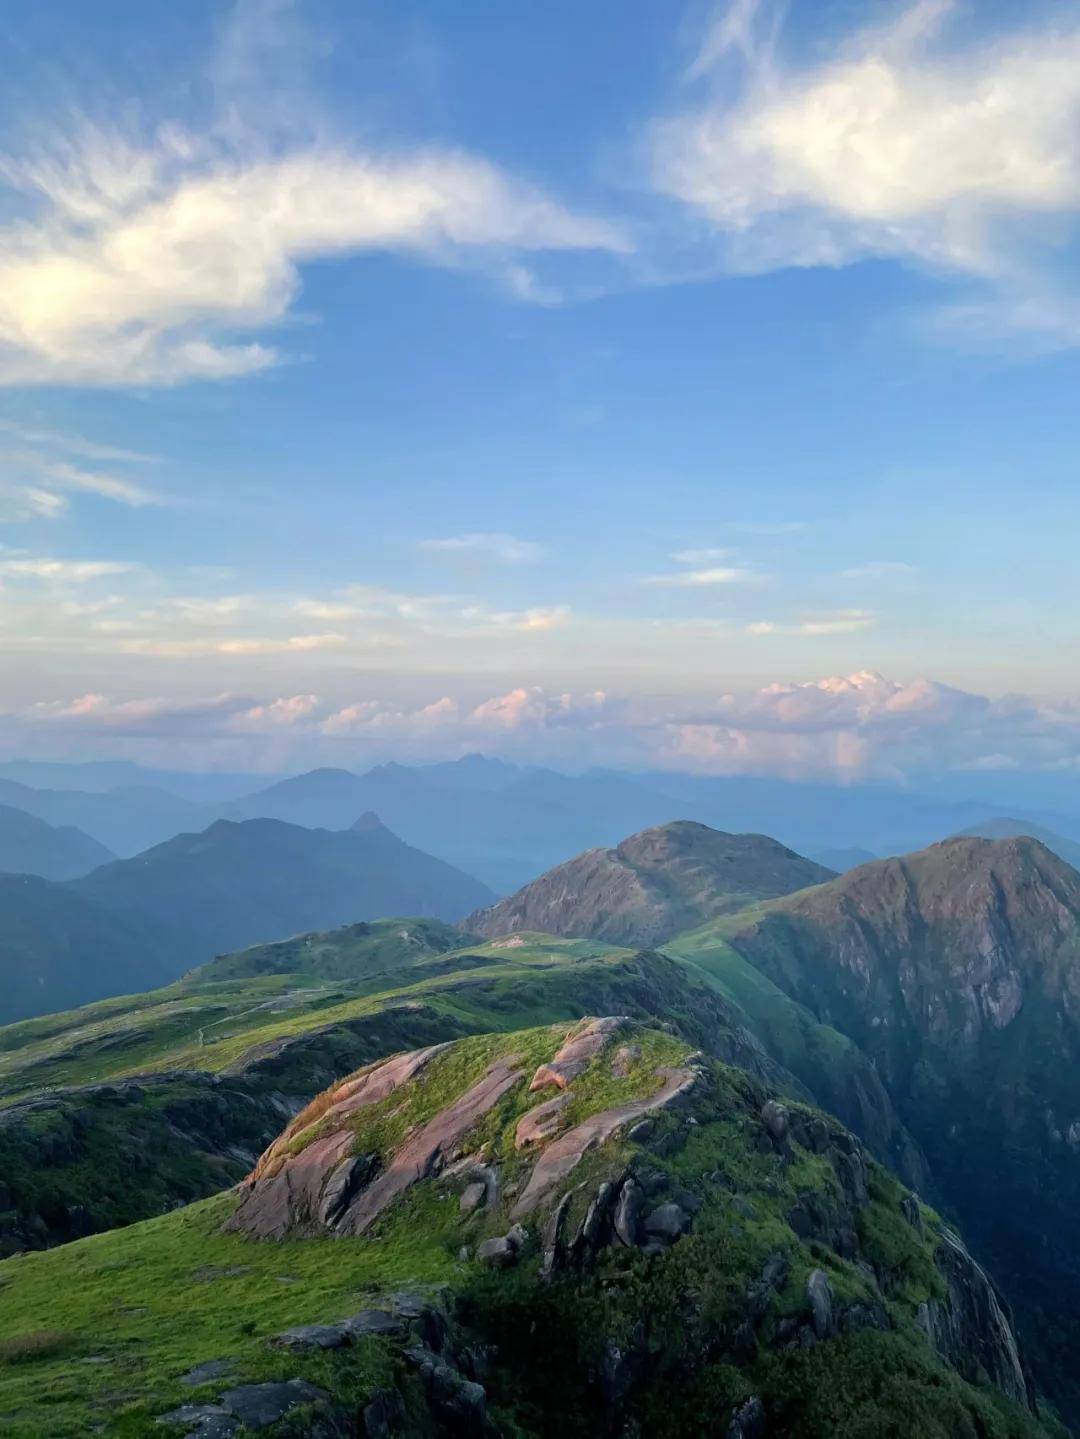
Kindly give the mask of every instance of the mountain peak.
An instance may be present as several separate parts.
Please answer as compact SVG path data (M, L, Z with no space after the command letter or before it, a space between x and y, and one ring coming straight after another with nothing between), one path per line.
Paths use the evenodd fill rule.
M510 898L466 921L467 928L490 937L529 930L643 946L657 945L678 932L760 900L779 896L833 878L833 873L763 835L730 835L694 821L678 820L643 830L625 839L615 849L594 848L544 874Z

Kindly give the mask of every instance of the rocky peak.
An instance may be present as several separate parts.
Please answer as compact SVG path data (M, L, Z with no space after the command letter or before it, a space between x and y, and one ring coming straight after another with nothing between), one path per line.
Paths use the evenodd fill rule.
M677 821L636 833L612 849L592 849L544 874L515 895L466 919L465 928L489 937L528 930L645 946L661 943L675 933L758 900L786 894L831 878L833 874L765 836L726 834L695 822Z

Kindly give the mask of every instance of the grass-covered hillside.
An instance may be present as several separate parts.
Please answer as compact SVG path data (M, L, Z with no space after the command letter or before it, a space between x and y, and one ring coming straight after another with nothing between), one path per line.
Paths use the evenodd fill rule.
M1059 1432L1036 1411L1005 1315L960 1243L834 1121L799 1103L779 1103L768 1084L702 1055L674 1033L614 1019L476 1036L365 1066L298 1115L243 1188L148 1222L0 1263L0 1430L15 1439L241 1433L241 1419L259 1411L282 1416L259 1433L301 1435L490 1433L520 1439L630 1432L671 1439L727 1433L854 1439L891 1435L1033 1439Z

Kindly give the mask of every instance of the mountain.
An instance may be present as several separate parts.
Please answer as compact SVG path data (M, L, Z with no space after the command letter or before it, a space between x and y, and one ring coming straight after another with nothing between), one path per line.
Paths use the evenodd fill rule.
M62 880L76 877L116 858L111 851L78 829L69 826L54 828L35 816L6 805L0 805L0 873L29 874L48 879Z
M839 848L808 851L808 858L828 869L836 873L842 873L866 863L871 862L881 857L870 850L855 848Z
M105 793L119 789L148 788L163 790L195 803L222 803L249 792L260 782L257 775L210 771L205 773L151 769L127 760L67 762L10 760L0 762L0 778L17 782L36 789Z
M1001 817L983 821L963 831L953 838L974 837L993 839L1028 837L1037 840L1053 853L1074 868L1080 868L1080 844L1053 831L1020 819Z
M242 1186L140 1225L0 1263L0 1410L10 1439L107 1433L149 1439L169 1424L192 1437L262 1431L299 1436L508 1436L650 1435L650 1439L873 1436L1050 1438L1061 1431L1040 1409L1006 1310L959 1236L870 1158L848 1131L810 1106L780 1101L769 1083L702 1055L683 1037L617 1016L599 1016L405 1050L342 1075L273 1141Z
M493 897L483 884L402 842L370 818L348 832L311 831L275 821L217 822L201 833L180 835L134 858L116 861L66 884L23 884L0 877L0 957L8 983L0 993L0 1023L167 981L222 952L291 935L398 912L455 920L471 907Z
M668 820L682 807L667 795L627 777L601 773L574 777L471 755L455 762L413 767L390 763L358 775L342 769L323 769L283 781L226 807L222 812L231 819L269 817L312 826L341 827L365 810L374 810L404 839L477 875L502 894L510 892L545 869L588 846L613 843L632 830Z
M36 816L54 827L74 826L116 854L130 856L183 831L204 828L213 816L213 811L151 786L128 786L101 792L54 789L37 789L10 779L0 778L0 803Z
M469 915L465 927L490 938L522 930L588 937L633 945L652 945L725 912L741 909L755 900L777 896L833 878L833 872L798 855L763 835L728 835L692 821L676 821L635 834L612 849L592 849L548 872L509 898L487 910Z
M710 928L717 947L729 946L822 1020L844 1032L871 1057L902 1118L924 1150L937 1183L1019 1306L1043 1370L1073 1375L1067 1356L1080 1338L1080 1086L1080 875L1036 839L949 840L913 855L866 865L829 883L715 922ZM1080 1411L1080 1385L1065 1377L1058 1392L1074 1414Z
M218 821L201 833L180 835L133 858L103 867L72 885L78 892L106 909L135 920L155 936L158 952L170 957L178 970L200 963L221 952L306 931L398 913L456 920L482 897L491 895L483 884L405 843L378 822L365 819L348 831L312 830L274 820Z

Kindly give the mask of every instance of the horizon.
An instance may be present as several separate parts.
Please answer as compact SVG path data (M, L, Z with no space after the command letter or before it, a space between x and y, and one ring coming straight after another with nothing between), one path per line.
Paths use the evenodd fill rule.
M130 758L150 767L274 772L487 754L537 764L855 783L1014 772L1072 784L1080 771L1080 678L1071 662L1080 589L1070 540L1080 516L1071 449L1080 331L1074 260L1080 196L1080 32L1051 5L873 4L855 18L847 5L623 6L618 24L560 2L520 23L491 3L352 7L339 0L197 0L180 14L161 0L98 19L69 0L48 0L3 27L13 81L0 115L0 643L0 753L56 760Z

